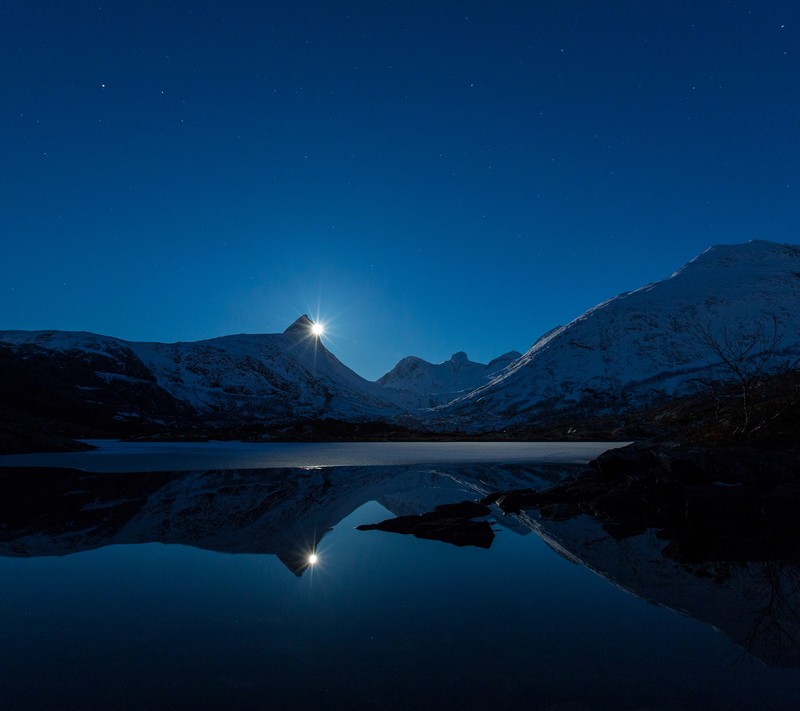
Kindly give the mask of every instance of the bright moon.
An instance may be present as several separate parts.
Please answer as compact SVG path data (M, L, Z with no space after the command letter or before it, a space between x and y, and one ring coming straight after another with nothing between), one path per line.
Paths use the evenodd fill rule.
M324 333L324 328L322 324L318 323L314 323L311 328L312 332L315 336L320 336Z

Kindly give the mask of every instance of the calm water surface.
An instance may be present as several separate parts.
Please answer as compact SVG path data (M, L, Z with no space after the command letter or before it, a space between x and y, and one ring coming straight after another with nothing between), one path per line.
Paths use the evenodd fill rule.
M141 472L93 473L35 468L3 470L0 481L0 709L320 708L325 709L694 709L795 709L800 698L795 570L755 563L723 568L714 562L688 570L661 555L655 532L617 543L586 518L558 524L491 511L495 538L487 549L376 531L357 531L354 526L431 510L439 504L478 499L491 491L546 486L581 466L513 452L509 461L474 458L438 465L409 455L404 463L241 468L220 466L159 468L152 452Z

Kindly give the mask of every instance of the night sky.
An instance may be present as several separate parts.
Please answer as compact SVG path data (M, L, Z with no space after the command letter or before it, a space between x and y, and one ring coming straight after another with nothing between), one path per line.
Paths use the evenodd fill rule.
M800 2L681 1L415 2L310 2L3 0L0 9L0 328L87 330L134 340L194 340L235 333L279 333L304 311L329 324L325 342L343 362L373 380L411 353L437 363L460 349L482 362L513 348L524 352L542 333L611 296L668 275L710 245L760 239L800 243Z

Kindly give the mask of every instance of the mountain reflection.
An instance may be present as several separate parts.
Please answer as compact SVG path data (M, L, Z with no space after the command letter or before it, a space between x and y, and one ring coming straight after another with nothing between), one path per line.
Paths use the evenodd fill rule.
M585 566L620 587L652 603L678 611L709 624L755 656L772 665L800 666L800 568L793 562L770 560L685 560L665 551L670 543L654 530L619 540L606 532L598 521L583 515L560 521L542 519L534 510L505 515L495 505L483 506L496 498L496 492L545 488L581 466L517 465L438 467L432 465L224 470L184 472L92 473L68 469L0 469L0 555L17 557L62 556L110 545L158 542L187 545L218 552L273 554L298 577L314 564L311 558L325 536L339 522L367 502L376 501L397 517L378 524L364 522L366 528L412 533L416 537L489 548L494 538L493 525L521 534L536 533L558 553Z
M365 503L375 500L397 516L411 516L429 511L436 506L484 496L492 489L547 486L578 468L564 465L514 465L449 467L395 466L220 470L184 472L94 473L68 469L0 468L0 555L21 557L60 556L110 545L155 542L182 544L219 552L274 554L297 576L309 567L309 556L336 524Z
M774 560L732 561L725 560L681 561L664 554L668 543L661 534L652 529L640 535L618 540L603 529L601 523L586 515L563 521L543 520L534 512L522 515L532 528L553 548L574 561L587 567L617 586L651 603L672 609L709 624L749 653L774 666L800 667L800 569L796 562Z

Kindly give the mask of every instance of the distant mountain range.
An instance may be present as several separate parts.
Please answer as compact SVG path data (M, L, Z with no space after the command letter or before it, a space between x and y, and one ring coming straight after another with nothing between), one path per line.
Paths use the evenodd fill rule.
M415 409L421 409L443 405L475 389L488 384L493 378L521 356L518 351L511 351L494 359L487 365L471 361L465 352L457 352L448 360L439 364L433 364L414 356L405 357L390 371L376 381L380 385L412 396Z
M415 429L485 432L540 421L561 412L583 417L622 410L700 389L708 379L733 377L726 356L746 364L762 357L774 364L796 357L800 340L800 247L755 240L746 244L712 247L670 277L601 303L576 319L543 335L523 356L513 350L484 365L470 361L464 352L435 365L409 355L376 382L367 381L342 364L312 332L309 318L303 315L280 334L227 336L193 343L139 343L83 332L43 331L0 331L0 423L20 420L74 436L84 433L151 433L163 429L279 426L303 421L394 422Z

